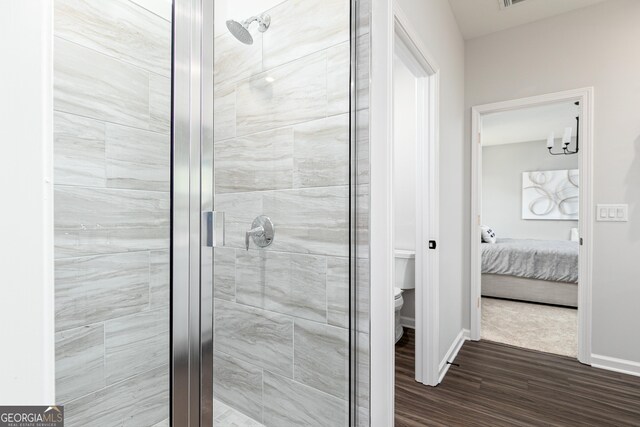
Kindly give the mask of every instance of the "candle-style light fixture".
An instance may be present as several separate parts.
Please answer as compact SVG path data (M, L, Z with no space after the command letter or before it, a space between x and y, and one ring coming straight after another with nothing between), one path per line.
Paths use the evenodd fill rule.
M577 154L579 151L579 114L576 118L576 143L575 152L568 149L571 142L572 127L565 128L562 140L562 152L553 152L554 145L555 139L555 135L552 131L547 140L547 147L551 155L568 155ZM575 106L579 106L579 102L575 102Z

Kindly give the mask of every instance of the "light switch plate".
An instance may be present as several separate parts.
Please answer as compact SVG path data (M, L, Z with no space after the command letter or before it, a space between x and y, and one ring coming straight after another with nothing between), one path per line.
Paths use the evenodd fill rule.
M628 204L597 204L596 209L596 221L617 222L628 222Z

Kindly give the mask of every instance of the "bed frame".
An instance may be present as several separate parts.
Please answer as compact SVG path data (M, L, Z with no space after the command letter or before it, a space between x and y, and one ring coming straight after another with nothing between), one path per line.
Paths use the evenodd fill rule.
M559 282L525 278L507 275L491 274L486 273L481 275L481 291L482 296L510 299L532 302L574 307L578 307L578 287L576 283Z

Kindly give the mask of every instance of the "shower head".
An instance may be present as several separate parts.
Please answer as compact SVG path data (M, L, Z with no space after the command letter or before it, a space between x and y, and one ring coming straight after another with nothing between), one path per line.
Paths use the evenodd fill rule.
M238 40L243 43L249 45L253 44L253 38L248 30L248 28L242 24L234 20L227 20L226 25L231 34Z
M261 32L265 32L269 28L271 19L269 15L265 14L251 17L245 20L241 23L234 20L227 20L226 25L231 34L238 40L243 43L249 45L253 44L253 38L248 29L251 23L258 22L259 25L258 30Z

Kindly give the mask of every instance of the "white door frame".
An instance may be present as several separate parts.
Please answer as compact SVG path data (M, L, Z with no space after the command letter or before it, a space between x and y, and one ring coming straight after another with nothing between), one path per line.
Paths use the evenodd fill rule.
M405 14L390 0L372 1L371 36L370 116L370 287L370 376L370 421L372 427L389 427L394 425L395 348L394 319L393 266L394 262L393 239L392 175L393 153L392 147L393 133L393 51L396 34L417 53L416 57L432 71L428 85L430 98L429 107L431 114L428 120L430 131L426 136L435 142L433 150L425 150L421 155L426 157L429 165L436 164L429 170L437 175L438 107L438 95L439 69L428 54ZM431 333L421 343L419 351L433 361L435 367L426 369L424 363L419 368L422 376L430 375L430 382L434 371L438 373L437 322L430 322L431 328L435 328L436 334ZM437 310L430 310L428 304L438 304L438 299L432 296L433 291L437 297L437 289L431 289L421 293L419 300L428 302L422 305L422 312L428 311L437 320ZM429 267L420 274L437 273L437 249L429 260ZM432 181L433 188L428 189L428 197L437 197L437 180ZM437 213L430 216L430 221L437 221ZM437 234L433 234L424 240L437 239ZM430 204L428 209L437 208L437 204ZM433 229L434 224L428 223L426 228ZM433 345L427 343L435 339Z
M394 10L394 54L400 58L416 78L416 207L415 274L416 278L415 299L415 380L424 384L434 386L439 383L439 363L438 356L439 329L438 249L430 250L428 246L429 239L438 242L439 232L438 221L439 177L438 160L439 150L438 141L439 69L424 47L403 11L396 3Z
M470 298L471 340L479 340L481 335L481 256L480 239L482 180L481 120L485 114L565 101L579 101L582 112L580 124L580 150L579 155L580 175L580 204L579 233L583 242L579 250L578 313L578 360L585 364L591 364L592 274L592 259L593 247L592 243L593 227L592 191L593 187L593 108L594 88L589 87L471 107L472 121L471 144L472 148L471 223L470 245L471 249L471 281Z

